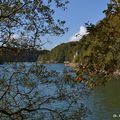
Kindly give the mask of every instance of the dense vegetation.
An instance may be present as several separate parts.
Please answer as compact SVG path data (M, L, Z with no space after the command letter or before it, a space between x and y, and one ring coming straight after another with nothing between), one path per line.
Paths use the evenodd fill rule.
M0 119L15 120L40 119L44 120L47 117L51 119L66 120L77 120L86 117L86 108L80 104L82 98L80 91L84 88L84 85L82 89L78 88L81 86L73 86L73 81L71 81L71 84L67 84L66 80L67 76L59 76L60 74L54 71L48 72L44 65L37 64L33 64L29 67L25 64L15 64L15 66L5 66L1 67L0 72L0 92L1 90L0 99ZM25 48L29 48L29 45L33 47L37 47L37 43L42 44L40 39L42 35L50 34L59 35L65 33L64 25L65 21L58 20L56 21L53 16L55 11L54 7L66 9L67 0L64 2L61 0L49 0L45 2L42 0L30 1L24 0L20 1L20 0L13 1L13 0L8 1L0 1L0 33L1 31L0 38L1 57L5 61L9 55L16 61L16 59L22 60L26 58L28 60L34 59L32 55L35 53L35 56L37 56L35 52L26 50ZM54 48L49 54L43 55L38 59L43 59L54 61L61 62L68 60L72 62L78 62L83 65L77 73L77 81L86 80L83 77L83 73L88 75L88 80L86 83L91 86L96 85L96 79L93 79L96 74L99 79L103 78L104 76L101 77L102 73L106 75L113 72L114 70L119 69L120 64L119 60L120 56L120 24L119 20L120 16L120 8L116 6L116 2L113 2L113 4L108 5L108 9L104 11L107 17L97 25L87 24L89 35L83 37L79 42L62 44L58 47ZM7 51L8 47L7 46L9 42L11 46L11 37L18 32L20 37L29 38L25 39L26 43L31 43L26 46L19 44L13 43L18 47L22 48L22 50L18 49L10 49L11 53ZM55 105L57 101L63 102L67 105L62 108L58 109L50 105L54 104ZM79 55L74 59L75 51L79 52ZM29 54L27 58L24 55L24 53ZM72 106L77 106L77 109L76 109ZM69 82L67 78L68 83L70 82L70 76L69 78ZM37 112L39 116L35 116ZM49 93L50 90L53 94ZM54 92L54 87L56 88ZM67 89L70 88L70 91Z
M52 49L50 53L45 55L49 58L49 59L54 61L61 62L67 61L80 63L80 67L76 70L77 75L78 75L75 81L84 82L89 86L94 89L97 85L102 85L106 83L109 79L111 76L111 78L116 76L113 75L119 75L120 73L120 7L118 7L118 4L114 3L111 4L108 4L108 9L103 11L106 15L105 18L95 25L94 25L90 23L86 23L87 31L88 29L89 34L85 36L78 42L67 43L59 45L53 49ZM86 78L84 78L84 74L85 75L89 76ZM79 53L76 57L76 52Z
M88 24L86 24L87 29L88 27L89 34L85 36L78 42L62 43L64 44L59 45L53 49L52 49L50 53L45 55L44 57L44 61L47 56L47 60L59 62L69 61L72 62L78 62L82 64L86 64L86 65L90 63L93 64L99 64L99 66L101 69L105 69L107 70L111 66L117 69L119 69L120 65L120 25L120 13L118 12L110 14L107 14L108 11L103 11L106 13L106 17L102 20L96 25ZM78 54L75 58L74 55L77 53L75 52L79 52L79 56ZM110 6L109 4L108 9ZM113 70L110 71L114 71L114 68Z
M0 49L0 63L11 62L36 62L38 58L39 55L42 55L47 53L50 52L46 50L42 50L28 49L23 49L13 48L3 47L1 48Z
M60 63L58 62L63 63L65 61L71 61L72 63L73 59L73 58L75 54L75 53L78 49L79 42L71 42L69 43L63 43L57 46L51 50L48 54L44 54L41 58L41 55L38 60L42 61L40 60L44 61L44 62L49 60L51 62L56 62Z

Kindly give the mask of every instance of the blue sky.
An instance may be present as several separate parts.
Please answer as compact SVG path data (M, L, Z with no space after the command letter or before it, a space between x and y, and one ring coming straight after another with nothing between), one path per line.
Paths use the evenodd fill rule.
M70 38L80 31L80 26L84 26L85 23L89 21L92 23L96 24L98 21L104 18L104 13L103 15L102 11L107 8L107 3L111 0L68 0L71 2L67 5L67 9L66 11L60 10L56 10L55 18L59 18L64 20L66 21L66 25L69 29L69 31L65 34L61 36L48 36L44 38L49 41L51 42L46 43L44 47L44 49L49 49L49 50L53 48L59 44L69 42Z

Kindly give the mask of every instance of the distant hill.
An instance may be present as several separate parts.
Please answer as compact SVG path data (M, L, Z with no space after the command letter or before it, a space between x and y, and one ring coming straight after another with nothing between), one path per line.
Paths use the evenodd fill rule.
M80 43L81 42L70 42L68 43L63 43L59 45L52 49L49 53L45 54L41 57L38 58L39 61L47 61L59 63L63 63L64 61L68 61L72 62L73 60L73 58L76 53L76 50L78 53L79 49L80 45L79 47Z
M49 52L48 50L42 50L28 49L23 49L13 48L3 47L1 48L0 49L0 61L1 63L6 62L36 62L38 58L38 56L45 54Z

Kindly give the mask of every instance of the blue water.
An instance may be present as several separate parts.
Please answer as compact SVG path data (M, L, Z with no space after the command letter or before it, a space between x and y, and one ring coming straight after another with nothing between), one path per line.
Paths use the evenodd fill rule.
M110 81L104 86L97 87L96 89L92 91L87 95L87 93L85 89L83 89L83 85L80 84L72 86L68 84L65 85L67 86L63 86L63 91L67 93L67 92L74 91L76 95L76 99L78 100L78 104L74 105L73 109L77 109L77 105L84 104L90 111L86 117L83 117L83 120L120 120L120 116L119 118L120 112L120 80L118 77L118 80L112 80ZM76 73L72 72L72 68L64 66L64 64L45 64L46 67L48 71L56 71L61 75L66 71L74 76L76 75L74 74ZM43 84L39 87L39 91L43 91L41 93L41 95L51 95L55 94L57 88L56 87L54 84L46 83L47 84ZM66 101L61 101L57 102L57 101L43 107L45 107L46 106L50 108L61 109L62 107L62 109L67 107ZM8 64L0 66L0 77L1 77L5 74L7 74L7 77L10 77L9 76L8 71L12 73L12 69L11 65L7 65ZM115 114L118 116L115 118L113 118L114 113ZM30 63L29 63L24 63L27 64L29 67ZM7 72L7 67L9 66L9 70L8 70ZM46 120L50 120L50 118L46 118ZM76 119L72 119L75 120L79 120L78 118ZM3 70L3 69L6 70L6 73ZM82 91L82 96L80 95L81 93ZM58 82L60 82L59 80ZM57 118L55 119L57 120Z

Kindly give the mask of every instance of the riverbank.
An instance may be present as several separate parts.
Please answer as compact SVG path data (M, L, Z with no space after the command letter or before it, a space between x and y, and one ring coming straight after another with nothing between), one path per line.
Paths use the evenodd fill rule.
M76 68L80 66L80 64L78 63L64 63L65 66L69 66L73 68Z

